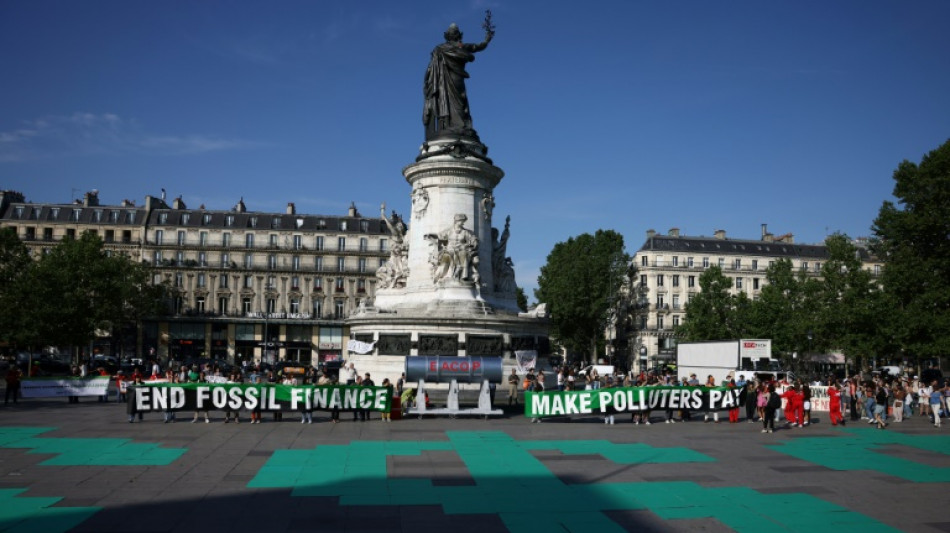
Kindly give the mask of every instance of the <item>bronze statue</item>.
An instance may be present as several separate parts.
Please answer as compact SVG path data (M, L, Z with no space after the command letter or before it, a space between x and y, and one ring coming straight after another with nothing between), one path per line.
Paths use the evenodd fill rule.
M425 102L423 116L427 141L443 136L457 137L461 136L478 140L478 136L473 127L464 80L470 76L465 70L465 64L475 60L474 54L485 49L494 36L494 28L489 10L483 25L486 33L484 42L476 44L462 43L462 33L454 22L444 34L445 42L435 47L425 75L424 86Z

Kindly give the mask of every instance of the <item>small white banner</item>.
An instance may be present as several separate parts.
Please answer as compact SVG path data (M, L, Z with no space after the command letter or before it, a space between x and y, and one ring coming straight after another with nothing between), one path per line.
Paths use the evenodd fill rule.
M374 349L376 342L371 343L367 343L359 341L351 338L348 342L347 347L348 351L357 353L362 354L366 354L370 352Z
M536 368L537 358L537 350L525 350L523 351L515 351L515 355L518 367L518 373L523 374Z
M110 381L109 376L96 376L84 378L37 378L24 380L21 384L22 398L60 397L77 396L102 396L106 394Z

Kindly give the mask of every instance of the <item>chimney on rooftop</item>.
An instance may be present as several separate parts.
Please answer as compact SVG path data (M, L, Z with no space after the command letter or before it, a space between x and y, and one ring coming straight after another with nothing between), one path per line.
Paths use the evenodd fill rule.
M286 210L286 214L290 215L294 215L296 214L295 205L292 201L287 204Z
M669 229L668 235L672 237L678 237L680 236L680 232L679 228L674 228Z
M721 240L725 240L726 238L726 231L721 229L717 229L714 233L715 238Z
M93 207L99 205L98 192L100 192L96 189L94 189L84 194L83 207Z
M653 229L648 229L646 233L648 239L652 239L656 235L656 231Z
M348 216L351 217L358 217L360 216L354 202L351 202L351 204L348 210Z

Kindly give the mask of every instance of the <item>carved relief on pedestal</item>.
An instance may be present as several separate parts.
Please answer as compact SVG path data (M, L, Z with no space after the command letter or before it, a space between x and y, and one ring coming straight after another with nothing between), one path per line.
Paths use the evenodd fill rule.
M447 281L464 282L472 282L478 287L480 279L478 269L478 239L472 231L465 228L464 224L467 220L467 216L463 214L456 214L452 226L443 230L436 234L429 234L425 236L431 246L429 260L431 268L433 283L440 284Z
M389 228L392 239L392 244L389 260L377 269L376 276L379 282L379 289L400 288L404 287L409 274L408 257L409 244L408 237L408 230L405 223L394 211L390 219L385 216L385 204L381 204L381 218Z

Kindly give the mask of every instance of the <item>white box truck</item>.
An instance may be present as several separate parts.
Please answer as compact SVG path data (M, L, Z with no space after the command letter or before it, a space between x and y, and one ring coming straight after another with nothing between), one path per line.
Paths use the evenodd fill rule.
M695 373L701 385L705 384L708 376L712 375L719 386L727 379L731 372L737 380L741 374L747 379L757 376L764 377L769 373L773 379L783 377L784 373L780 369L779 362L772 357L770 339L738 339L740 340L679 343L677 347L677 376L686 378Z

